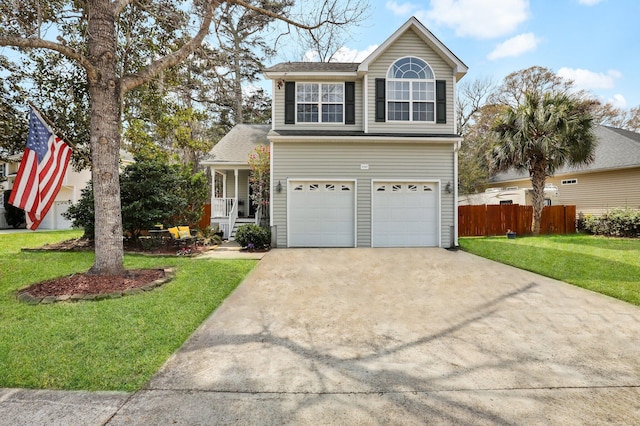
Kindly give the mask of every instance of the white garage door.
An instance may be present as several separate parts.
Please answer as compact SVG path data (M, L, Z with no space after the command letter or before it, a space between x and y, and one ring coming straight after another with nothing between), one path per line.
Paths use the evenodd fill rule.
M290 181L288 185L288 231L290 247L355 247L355 184L352 180L343 182L314 180L315 181Z
M372 247L417 247L438 246L438 188L436 183L412 182L373 182L372 206Z

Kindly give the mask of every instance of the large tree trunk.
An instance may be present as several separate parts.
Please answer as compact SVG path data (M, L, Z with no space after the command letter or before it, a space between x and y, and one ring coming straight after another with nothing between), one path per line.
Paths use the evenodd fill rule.
M530 172L532 187L533 220L533 235L538 236L540 233L542 212L544 207L544 189L546 181L546 173L544 165L536 164Z
M87 9L92 16L88 21L88 47L89 59L99 71L96 79L89 79L91 122L92 173L95 207L95 262L89 272L98 275L116 275L124 272L123 259L123 235L120 200L119 169L119 158L121 119L121 105L119 81L116 74L116 45L115 18L110 0L90 0Z

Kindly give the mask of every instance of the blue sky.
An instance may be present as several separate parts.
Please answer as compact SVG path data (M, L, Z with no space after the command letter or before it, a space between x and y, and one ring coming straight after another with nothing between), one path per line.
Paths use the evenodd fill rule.
M588 90L602 100L624 108L640 106L640 71L640 0L442 0L402 1L370 0L370 18L352 31L354 37L346 44L341 60L359 62L412 16L415 16L469 67L469 72L462 81L488 77L499 83L509 73L536 65L546 67L563 76L574 80L577 87Z

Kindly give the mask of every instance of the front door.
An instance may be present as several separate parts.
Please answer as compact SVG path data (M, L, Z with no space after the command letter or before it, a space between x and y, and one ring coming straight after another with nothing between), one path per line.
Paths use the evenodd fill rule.
M249 206L248 210L249 214L249 217L254 218L256 213L256 207L252 199L253 191L253 187L249 184L248 196L248 200L247 201Z

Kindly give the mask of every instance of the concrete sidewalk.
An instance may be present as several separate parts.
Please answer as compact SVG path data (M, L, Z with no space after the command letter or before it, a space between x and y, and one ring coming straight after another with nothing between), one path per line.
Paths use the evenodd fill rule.
M134 394L10 391L0 392L0 424L92 424L127 425L174 424L634 424L640 423L640 308L566 284L460 252L437 249L280 249L269 252L241 285L162 368L144 389Z
M236 241L224 241L220 246L213 250L209 250L197 256L198 259L248 259L261 260L268 252L253 252L241 251L241 247Z

